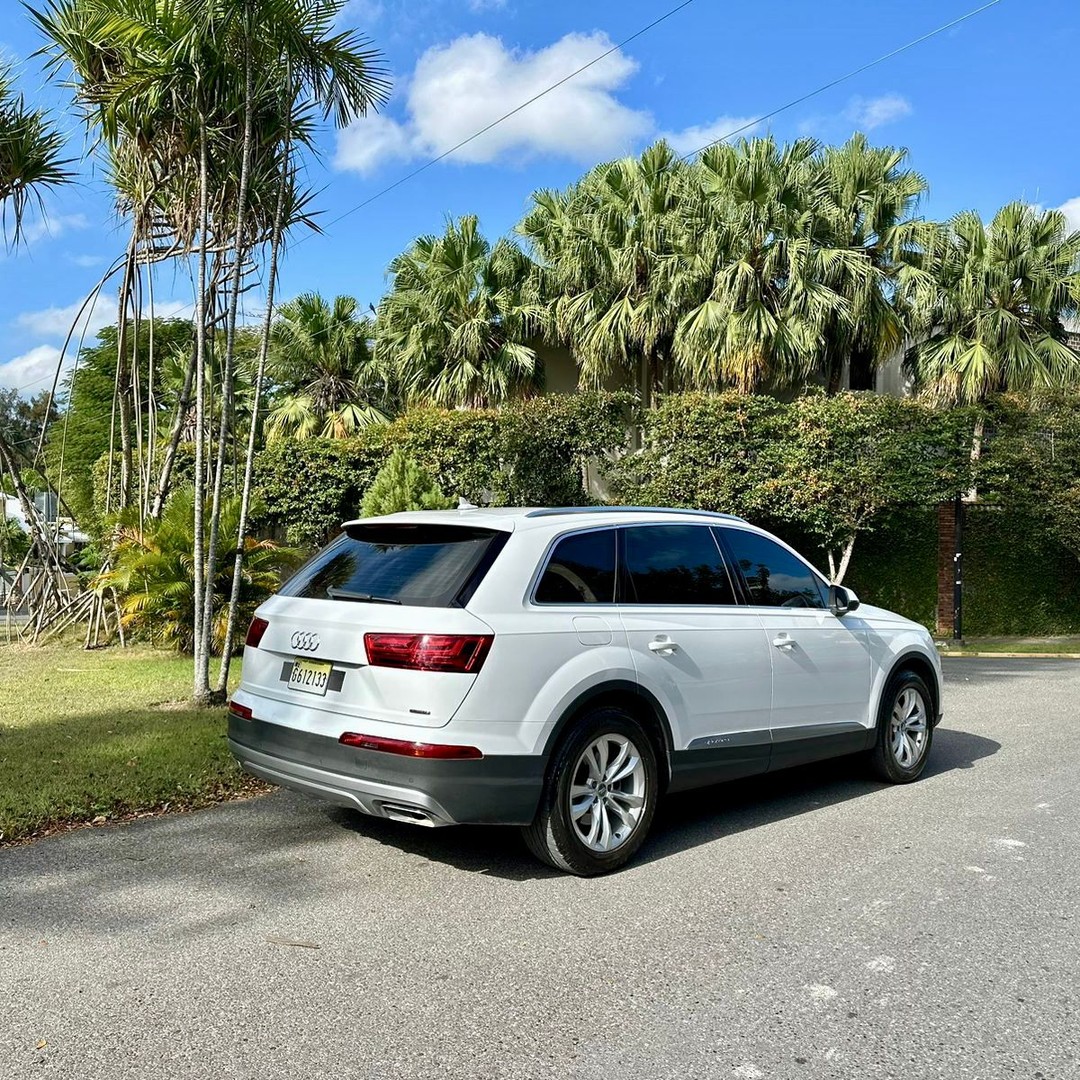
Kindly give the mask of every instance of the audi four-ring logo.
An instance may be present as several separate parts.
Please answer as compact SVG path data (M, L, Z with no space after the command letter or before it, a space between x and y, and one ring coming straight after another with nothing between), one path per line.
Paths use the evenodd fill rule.
M291 644L293 649L300 651L315 652L319 647L320 641L319 637L316 633L297 631L291 636Z

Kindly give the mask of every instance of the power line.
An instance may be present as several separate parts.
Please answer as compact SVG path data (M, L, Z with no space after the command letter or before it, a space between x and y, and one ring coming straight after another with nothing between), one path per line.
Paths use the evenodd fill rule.
M345 212L327 223L327 229L366 207L414 178L536 102L642 36L690 5L695 0L684 1L577 69L496 119L474 133ZM309 239L314 234L308 234L293 244L294 248Z
M711 147L725 141L817 96L826 91L958 25L999 4L1002 0L989 0L989 2L891 51L840 76L817 88L713 140L696 150L683 156L683 160L688 160L702 153Z

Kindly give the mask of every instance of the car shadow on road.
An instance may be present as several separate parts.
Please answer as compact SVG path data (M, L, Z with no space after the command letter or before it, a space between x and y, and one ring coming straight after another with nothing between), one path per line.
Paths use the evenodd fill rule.
M675 795L662 803L650 838L630 867L661 859L738 833L832 805L885 792L891 787L870 777L864 762L857 757L846 757ZM520 881L556 876L560 873L538 863L525 847L518 830L504 827L470 826L431 830L374 818L345 809L327 807L326 814L332 821L369 839L466 871ZM972 769L976 762L997 752L1002 744L984 737L943 727L936 730L933 751L922 782L958 769Z

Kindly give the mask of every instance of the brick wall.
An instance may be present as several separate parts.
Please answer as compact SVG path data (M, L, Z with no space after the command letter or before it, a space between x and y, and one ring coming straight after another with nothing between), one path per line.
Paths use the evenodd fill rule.
M957 541L957 518L955 501L938 504L937 515L938 526L937 577L937 598L936 621L937 634L941 636L952 636L955 624L954 597L955 567L955 556Z

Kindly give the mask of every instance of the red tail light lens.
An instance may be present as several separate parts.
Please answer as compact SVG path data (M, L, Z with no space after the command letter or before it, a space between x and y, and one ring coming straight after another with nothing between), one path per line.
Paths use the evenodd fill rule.
M471 746L430 744L346 732L339 739L339 743L361 749L377 751L419 758L451 760L480 759L484 756L479 749Z
M231 714L241 719L249 720L253 720L253 712L249 707L230 701L228 707Z
M372 666L439 672L476 673L481 669L493 642L493 635L453 635L366 633L364 639L368 662Z
M259 617L254 617L251 622L248 629L245 641L245 645L255 648L259 646L263 636L269 625L268 621Z

